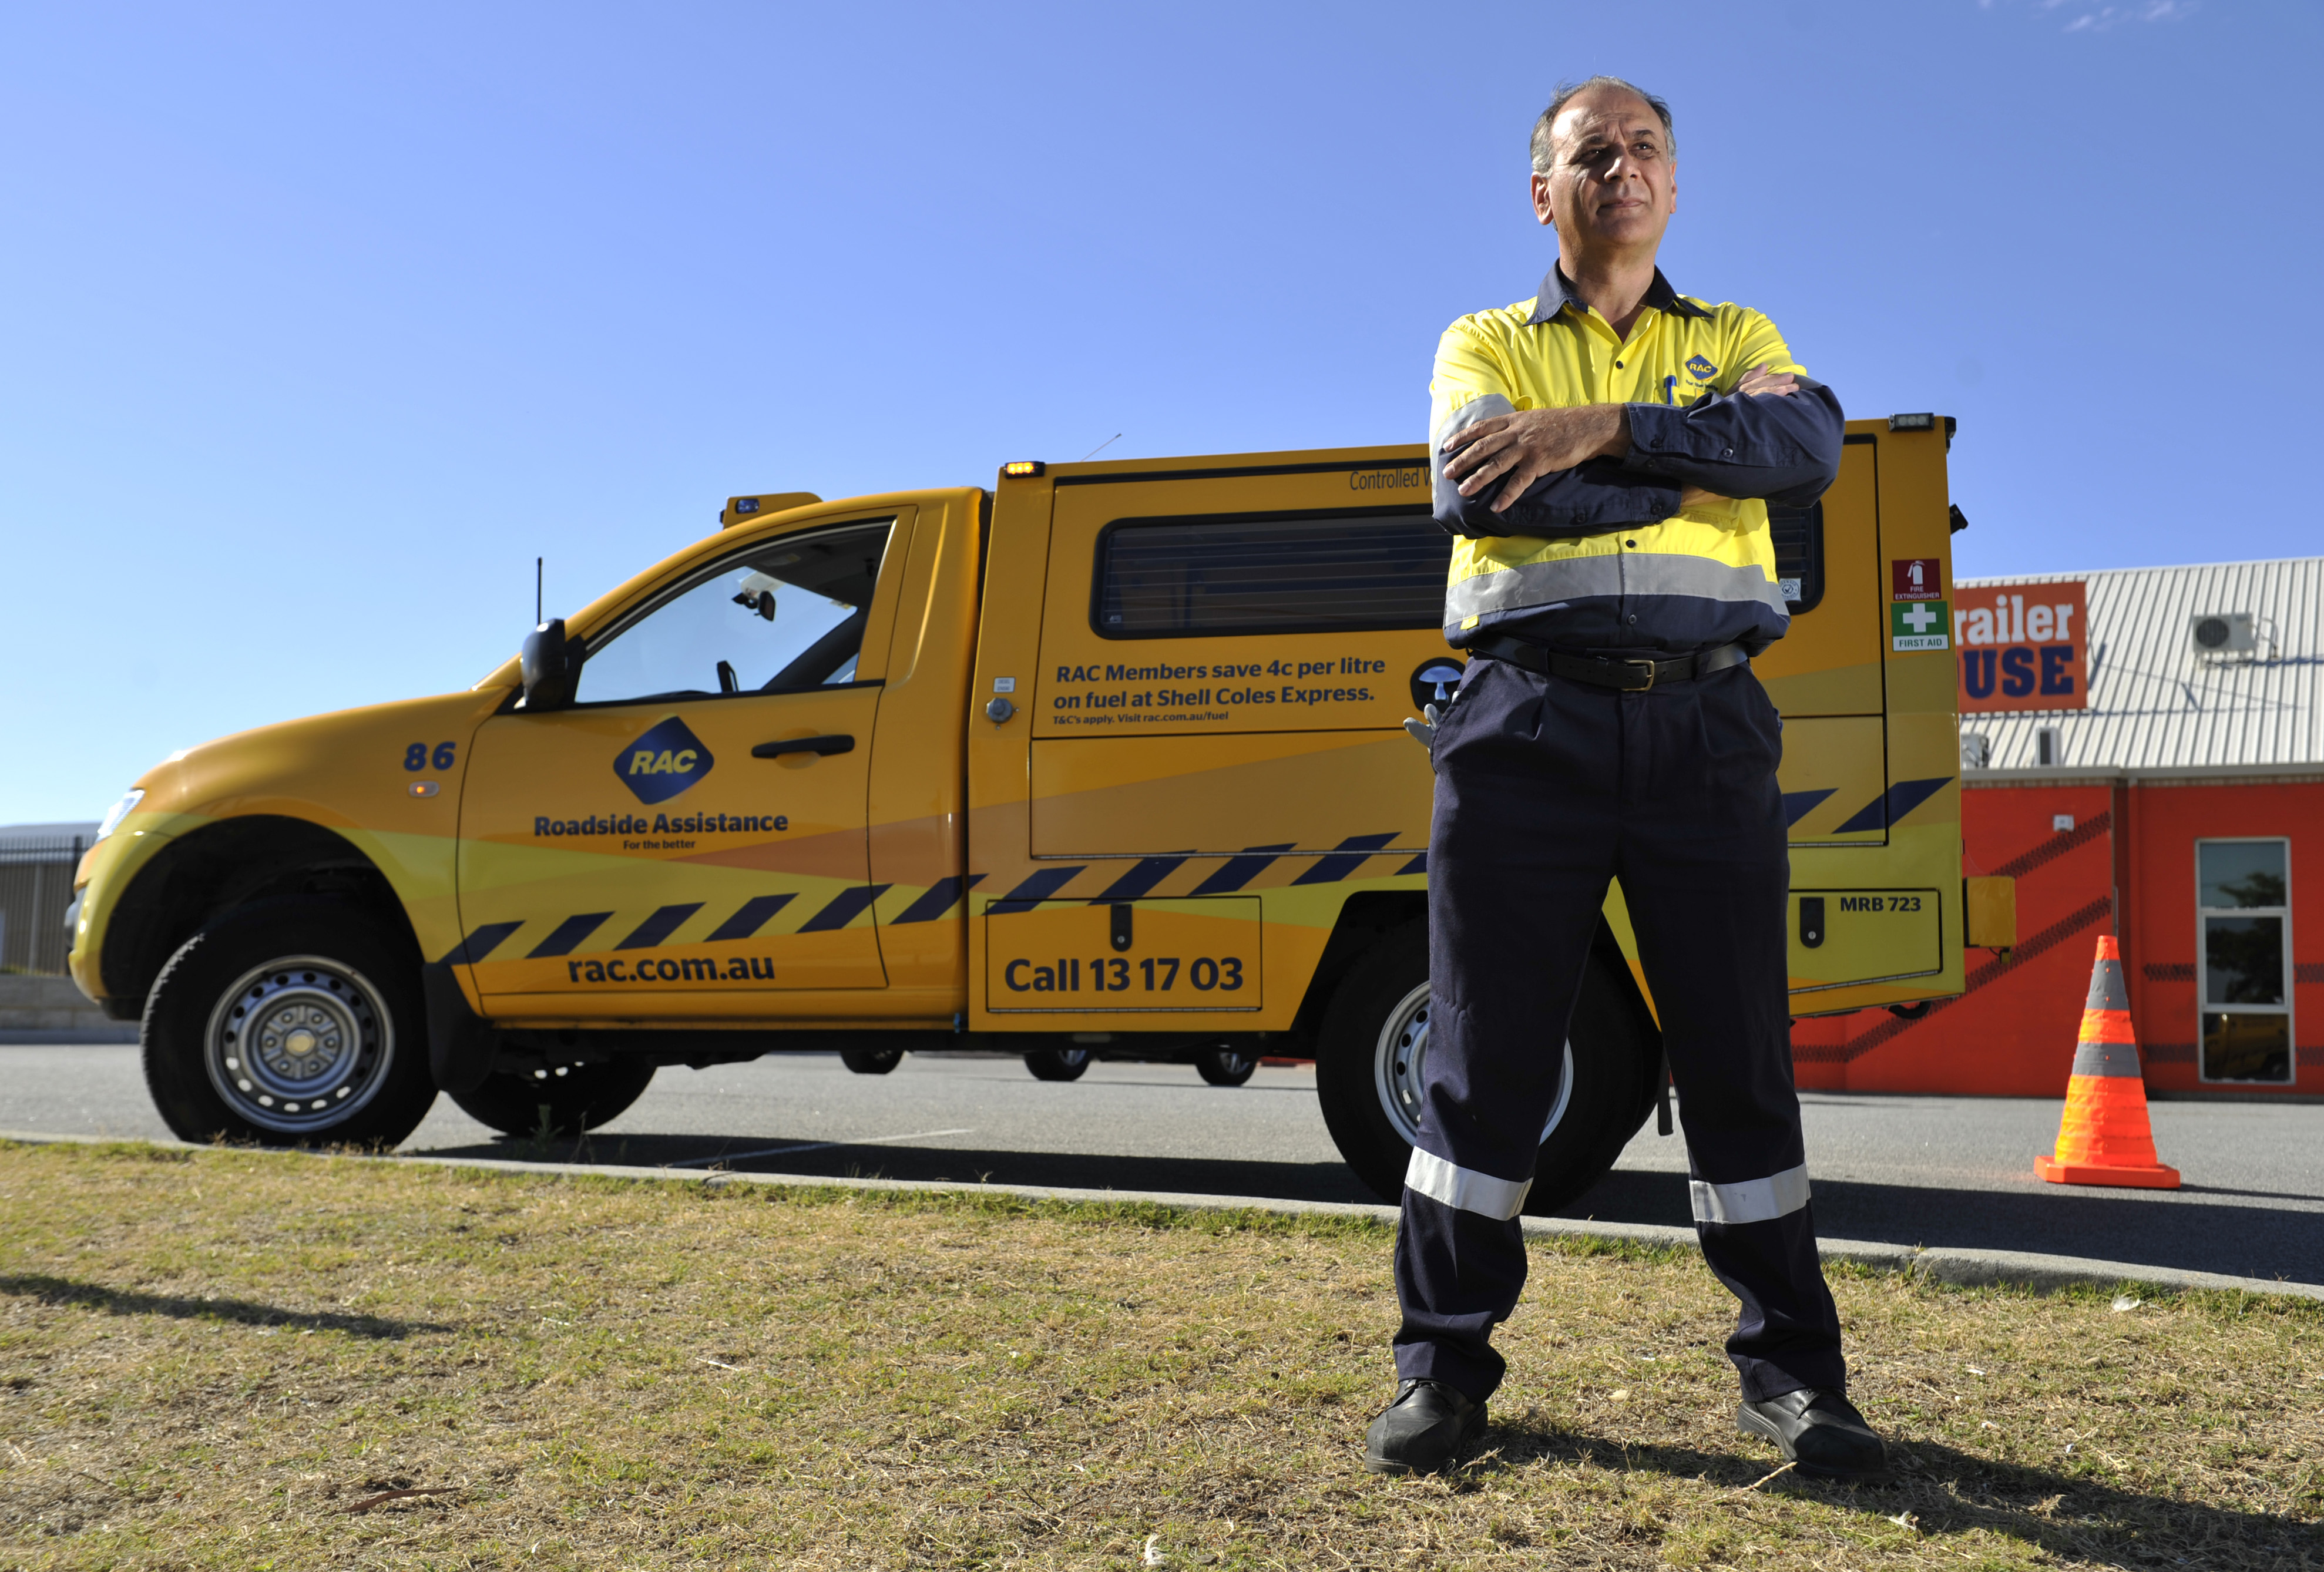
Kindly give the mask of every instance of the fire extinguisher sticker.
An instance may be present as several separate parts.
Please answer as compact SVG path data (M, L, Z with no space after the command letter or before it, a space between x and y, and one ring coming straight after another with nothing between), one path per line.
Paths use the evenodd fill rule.
M1940 560L1932 558L1892 559L1892 602L1904 602L1937 600L1944 597Z

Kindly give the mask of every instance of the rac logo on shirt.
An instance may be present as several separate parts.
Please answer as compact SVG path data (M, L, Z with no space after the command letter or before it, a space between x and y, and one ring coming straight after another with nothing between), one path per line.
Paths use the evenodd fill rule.
M1686 369L1699 382L1707 382L1718 373L1718 367L1702 355L1697 354L1685 363Z
M615 774L641 802L649 805L665 802L685 792L708 774L715 762L710 751L679 718L672 715L655 725L621 749L614 761Z

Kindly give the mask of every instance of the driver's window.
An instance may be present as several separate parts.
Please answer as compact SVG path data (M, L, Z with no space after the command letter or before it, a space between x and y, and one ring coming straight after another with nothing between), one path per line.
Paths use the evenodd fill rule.
M576 686L576 703L610 703L807 689L853 681L873 593L894 521L881 520L781 538L727 560L587 653Z

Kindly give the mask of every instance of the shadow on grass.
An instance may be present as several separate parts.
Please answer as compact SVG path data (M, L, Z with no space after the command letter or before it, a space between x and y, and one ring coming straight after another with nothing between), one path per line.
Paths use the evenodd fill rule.
M1377 1197L1342 1163L1240 1159L1148 1157L917 1145L909 1143L828 1143L808 1136L621 1134L598 1133L579 1143L568 1137L544 1144L527 1136L426 1149L414 1154L673 1167L699 1174L715 1163L740 1172L773 1172L816 1177L868 1177L949 1182L989 1182L1057 1188L1155 1191L1378 1204Z
M2151 1192L2072 1193L2030 1181L2019 1190L1970 1190L1818 1179L1813 1198L1817 1227L1826 1238L2067 1254L2118 1262L2307 1283L2324 1282L2324 1213L2244 1205L2209 1197L2196 1204L2154 1200ZM666 1135L647 1132L541 1141L529 1136L426 1149L422 1155L665 1166L697 1173L720 1165L735 1172L1162 1192L1375 1204L1380 1200L1342 1163L1023 1151L893 1142L827 1142L810 1135ZM1555 1216L1626 1224L1692 1225L1687 1175L1682 1172L1615 1170Z
M2029 1178L2014 1189L1958 1189L1820 1178L1814 1180L1814 1221L1822 1237L1913 1245L2063 1254L2126 1263L2310 1283L2324 1282L2324 1212L2236 1203L2236 1191L2148 1192L2046 1186ZM1692 1226L1692 1208L1685 1172L1616 1169L1557 1215L1613 1222Z
M254 1301L162 1295L114 1289L44 1275L0 1275L0 1292L32 1299L49 1305L86 1309L118 1315L154 1315L183 1319L204 1319L307 1330L329 1330L365 1338L399 1339L419 1333L449 1331L455 1328L436 1324L332 1312L300 1312Z
M1655 1472L1740 1491L1762 1480L1758 1493L1822 1502L1931 1539L1982 1530L2011 1538L2061 1558L2131 1558L2212 1566L2309 1566L2324 1549L2324 1526L2279 1515L2228 1509L2119 1486L2099 1479L1997 1462L1933 1443L1891 1446L1898 1466L1887 1480L1857 1484L1787 1474L1766 1479L1779 1465L1772 1451L1749 1457L1681 1447L1621 1442L1521 1421L1490 1427L1487 1449L1461 1471L1461 1485L1480 1485L1498 1473L1536 1462L1591 1466L1615 1472Z

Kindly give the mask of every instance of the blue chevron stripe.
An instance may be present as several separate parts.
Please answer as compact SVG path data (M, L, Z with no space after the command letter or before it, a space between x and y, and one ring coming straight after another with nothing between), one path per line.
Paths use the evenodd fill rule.
M1292 843L1246 848L1246 854L1232 857L1199 884L1191 893L1195 896L1232 893L1240 890L1278 859L1279 855L1291 850Z
M1093 905L1136 899L1144 896L1190 859L1184 856L1145 857L1125 872L1102 894L1093 898Z
M1342 841L1333 853L1319 858L1315 864L1292 880L1294 887L1341 881L1352 875L1373 852L1384 847L1396 838L1396 832L1351 837Z
M979 873L963 877L946 876L929 887L890 923L890 926L934 921L945 915L961 900L968 890L987 876Z
M1890 828L1953 780L1950 777L1894 783L1885 793L1837 828L1835 834Z
M520 921L484 924L475 929L439 961L437 964L466 964L482 961L523 924Z
M1782 799L1787 827L1796 825L1801 819L1834 794L1836 788L1820 789L1784 795Z
M558 957L569 954L613 914L608 912L576 915L567 918L546 938L528 954L527 959Z
M986 909L989 914L1010 914L1028 910L1037 903L1049 896L1084 870L1086 864L1068 867L1042 869L1022 881L1006 896L991 903Z
M706 942L727 942L751 938L770 919L795 898L796 891L751 897L736 912L707 936Z
M701 908L702 903L667 906L659 908L614 948L623 951L654 947L659 944L684 922Z
M798 932L805 933L830 931L844 928L874 902L891 885L881 884L853 887L844 890L802 924Z

